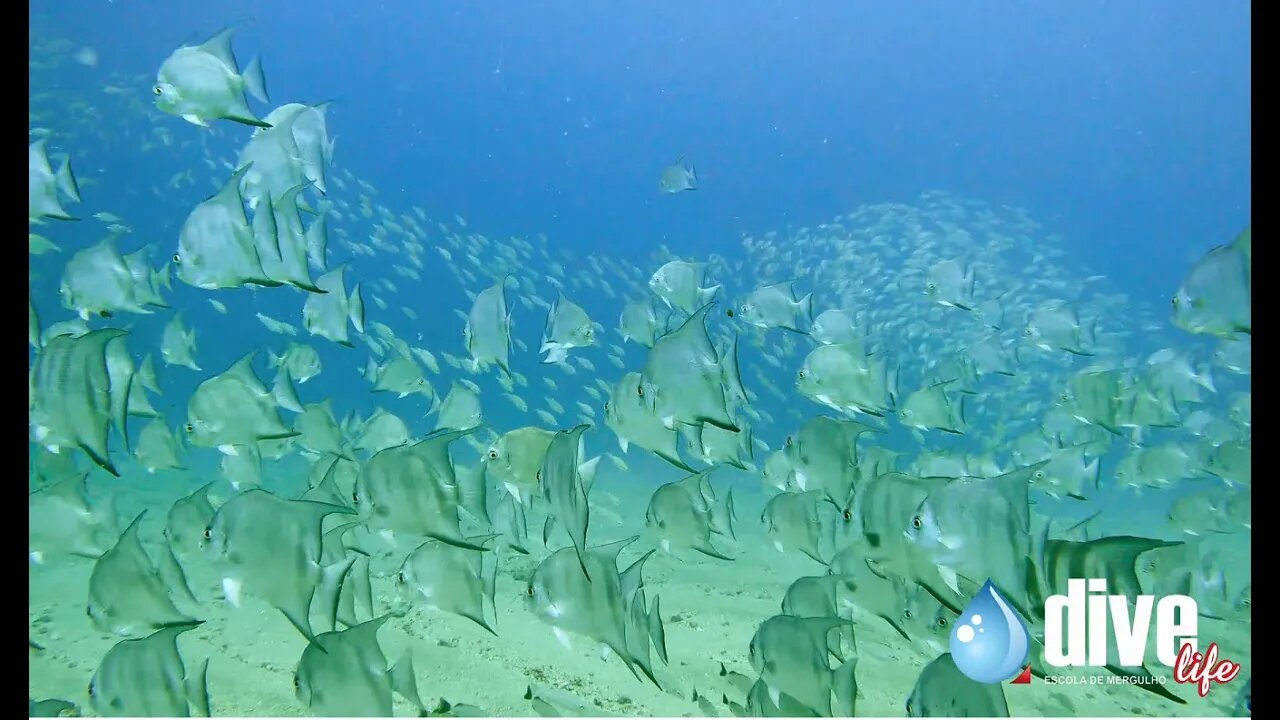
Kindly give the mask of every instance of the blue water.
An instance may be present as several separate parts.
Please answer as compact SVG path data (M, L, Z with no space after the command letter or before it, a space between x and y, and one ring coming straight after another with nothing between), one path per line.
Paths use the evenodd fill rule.
M631 248L637 258L655 241L712 251L736 248L742 233L814 224L864 203L903 200L932 188L1027 208L1092 265L1123 276L1135 296L1164 299L1194 257L1238 231L1250 211L1251 40L1249 3L1239 0L1037 3L1009 2L640 2L438 3L214 2L74 0L30 5L64 34L99 49L104 65L150 75L173 48L234 24L240 62L262 53L273 102L336 100L330 114L342 164L394 196L440 215L482 218L489 235L546 233L568 249ZM685 154L695 161L704 186L696 196L655 196L656 171Z

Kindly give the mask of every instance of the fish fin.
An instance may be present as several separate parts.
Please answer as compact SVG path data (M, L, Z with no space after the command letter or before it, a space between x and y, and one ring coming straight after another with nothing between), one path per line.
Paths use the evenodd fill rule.
M260 57L256 57L251 61L241 75L246 90L256 99L264 103L269 103L265 77Z
M63 161L56 173L55 180L58 188L76 202L81 202L79 187L72 170L71 160L68 155ZM69 216L61 219L76 219Z
M559 627L553 626L552 629L554 635L559 643L569 650L572 650L572 646L571 639L565 630Z
M238 579L227 576L222 579L222 588L224 597L233 607L237 608L241 607L242 597L242 582Z
M950 590L958 595L960 592L958 586L958 578L955 570L948 566L938 565L937 569L940 576L943 581Z
M263 128L272 128L271 124L251 116L233 115L228 115L223 118L229 120L245 125ZM196 123L207 127L207 123Z
M188 700L193 707L198 717L213 717L209 698L207 677L208 673L209 658L207 656L200 664L195 674L188 676L185 683Z
M413 664L411 648L407 648L399 661L389 670L389 674L392 690L413 704L420 712L425 713L426 709L420 697Z

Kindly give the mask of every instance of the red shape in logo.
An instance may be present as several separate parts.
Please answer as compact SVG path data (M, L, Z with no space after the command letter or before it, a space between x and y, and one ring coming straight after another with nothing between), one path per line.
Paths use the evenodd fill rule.
M1011 684L1031 684L1031 672L1029 664L1018 676L1011 681Z
M1212 682L1226 683L1235 678L1241 670L1241 665L1226 659L1218 660L1219 649L1217 643L1211 643L1204 654L1193 652L1190 643L1184 643L1177 654L1177 662L1174 669L1174 680L1179 683L1195 683L1200 697L1206 697Z

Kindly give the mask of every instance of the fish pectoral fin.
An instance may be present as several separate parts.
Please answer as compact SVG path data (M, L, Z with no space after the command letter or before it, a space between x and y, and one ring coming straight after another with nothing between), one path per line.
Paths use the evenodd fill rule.
M234 607L238 609L241 607L242 593L242 583L239 579L227 576L222 579L222 586L224 598Z
M572 650L572 645L571 640L568 634L562 629L558 627L553 627L552 629L557 641L567 649Z
M948 566L938 565L937 569L943 581L954 593L959 594L958 579L956 571Z

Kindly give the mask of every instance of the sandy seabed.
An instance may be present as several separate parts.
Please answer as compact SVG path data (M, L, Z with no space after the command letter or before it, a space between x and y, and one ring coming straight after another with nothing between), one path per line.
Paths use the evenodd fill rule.
M750 675L746 648L759 623L778 612L786 589L798 576L825 574L825 567L798 552L778 553L757 522L763 503L757 481L735 493L739 523L732 563L691 553L656 553L643 568L646 589L660 596L670 663L654 667L662 689L636 679L617 657L602 658L595 643L578 639L567 649L522 605L526 582L545 550L528 557L502 552L497 585L497 638L465 618L420 608L390 620L378 633L385 656L393 663L410 647L422 698L429 708L440 698L476 706L495 716L530 716L536 713L524 696L530 683L568 691L602 715L702 716L692 691L712 699L724 716L733 713L719 701L723 695L740 700L740 694L719 676L720 667ZM308 714L294 694L293 672L306 642L279 611L248 595L239 610L222 600L218 578L206 567L189 567L191 588L204 604L195 615L206 623L180 637L181 653L190 669L209 656L208 686L214 714L237 716L292 716ZM98 632L85 613L91 560L63 560L29 569L29 637L46 649L29 653L29 694L33 699L60 698L75 702L89 716L87 685L102 657L117 640ZM1200 699L1191 686L1167 685L1188 702L1181 706L1130 685L1050 685L1037 678L1030 685L1004 686L1012 716L1227 716L1250 670L1248 625L1200 620L1201 644L1216 640L1244 669L1238 679ZM907 644L880 619L859 615L856 619L858 656L858 715L900 716L919 672L932 656ZM636 534L643 510L629 511L624 524L620 508L643 508L652 488L627 485L617 474L603 473L592 493L591 544L601 544ZM176 473L133 479L118 512L129 519L145 508L142 537L157 542L170 503L198 486L192 478ZM375 606L382 613L391 607L394 574L402 556L387 556L373 561ZM114 491L110 483L123 483L95 473L90 481L97 493ZM622 553L620 567L639 556L645 545L640 541ZM412 717L417 710L397 696L396 714Z

